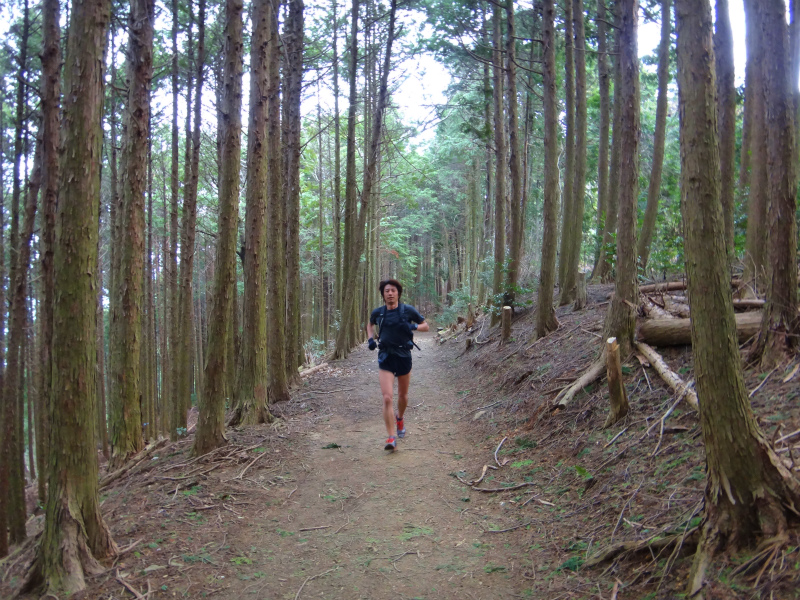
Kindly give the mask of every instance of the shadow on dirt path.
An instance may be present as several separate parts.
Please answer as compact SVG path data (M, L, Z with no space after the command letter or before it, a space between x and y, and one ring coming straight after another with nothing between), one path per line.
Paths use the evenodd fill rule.
M519 556L528 561L527 552L514 553L524 543L513 501L471 490L451 475L494 459L488 442L470 437L470 414L459 409L466 394L460 387L452 361L428 333L417 336L421 352L415 352L405 436L394 453L383 450L385 437L375 354L361 345L350 356L307 378L288 402L272 407L282 418L273 424L228 431L228 444L200 458L191 458L191 437L163 446L140 462L126 475L101 490L102 511L122 552L102 574L87 580L87 589L74 598L104 600L135 597L294 600L313 598L376 600L462 598L473 600L518 597L529 582ZM0 578L0 597L10 597L20 585L34 546L27 546ZM29 535L42 531L41 512L29 519Z
M459 461L478 449L463 433L464 426L459 420L457 384L449 379L447 359L439 353L431 335L418 335L421 353L415 352L405 436L394 453L383 450L385 436L377 377L376 354L358 347L347 360L335 364L346 372L335 379L318 374L307 387L327 395L328 416L307 432L296 455L300 463L286 466L296 480L279 504L257 513L255 526L228 540L239 547L249 547L268 558L255 570L259 577L229 589L227 595L273 599L305 597L385 599L408 598L462 598L481 599L513 597L519 593L519 563L500 535L484 532L489 525L481 511L479 494L471 493L450 474L459 470Z

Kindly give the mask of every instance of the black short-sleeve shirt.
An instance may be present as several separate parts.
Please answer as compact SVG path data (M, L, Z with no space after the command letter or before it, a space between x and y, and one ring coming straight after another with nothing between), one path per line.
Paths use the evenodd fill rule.
M411 353L413 334L407 325L412 322L420 324L426 319L412 305L404 304L395 309L389 310L383 306L373 310L370 317L370 323L379 327L379 349L400 356L410 357ZM401 311L403 315L401 320Z

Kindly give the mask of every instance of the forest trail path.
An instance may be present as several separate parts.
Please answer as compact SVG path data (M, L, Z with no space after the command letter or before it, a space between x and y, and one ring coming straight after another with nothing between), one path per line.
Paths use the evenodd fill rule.
M518 597L524 583L519 559L503 534L487 533L494 508L480 506L492 495L472 493L449 474L463 468L464 460L480 452L486 461L488 453L464 433L469 419L460 420L458 386L449 376L448 359L439 351L431 334L417 335L422 352L415 352L405 436L394 453L383 450L384 430L375 354L359 346L348 359L333 364L343 372L337 378L315 374L293 402L324 394L323 415L301 439L300 446L284 464L284 476L291 482L279 487L266 509L248 510L246 518L227 530L228 554L240 556L240 578L226 581L224 596L261 599L326 598L385 600L413 598L465 598L473 600ZM324 448L335 443L341 448Z

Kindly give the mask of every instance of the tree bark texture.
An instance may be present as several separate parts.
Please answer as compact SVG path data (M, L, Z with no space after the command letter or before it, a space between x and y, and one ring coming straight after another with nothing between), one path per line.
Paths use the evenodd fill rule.
M620 35L621 19L619 3L614 2L614 21L617 27L614 35L616 54L613 64L614 92L612 110L612 118L613 124L610 156L608 193L606 197L604 224L598 261L592 274L592 278L599 278L605 282L610 278L612 266L610 260L618 250L611 251L617 231L620 185L620 136L622 107L621 94L622 81L621 62L621 44Z
M734 241L735 237L734 224L735 201L734 197L735 183L736 108L736 97L733 49L733 36L730 19L728 0L716 0L716 17L714 41L717 81L717 96L719 120L718 124L720 149L720 192L725 222L725 238L729 261L733 261L735 257Z
M177 42L179 31L179 17L178 0L172 0L172 52L171 73L172 95L171 150L170 175L169 256L165 271L168 282L167 294L168 300L166 327L168 331L167 354L168 361L164 367L166 375L164 382L166 406L169 416L169 425L168 429L171 441L177 440L180 423L180 410L177 397L178 359L179 314L178 295L178 248L179 226L178 215L179 193L179 139L178 116L179 80L178 61L179 55Z
M253 3L251 14L252 21L250 99L248 134L244 256L243 260L244 282L243 334L241 356L241 366L233 424L256 424L271 420L267 405L267 300L266 277L267 266L266 245L267 168L268 73L268 57L270 33L268 5L270 0L259 0Z
M587 148L586 45L583 0L573 0L574 41L575 85L575 154L573 218L570 237L569 256L564 287L564 291L573 290L569 295L572 299L577 299L578 289L577 279L579 274L581 251L583 236L583 223L585 208L585 200Z
M14 370L18 371L19 360L18 351L9 345L7 353L4 344L0 344L0 361L4 361L7 367L0 375L0 390L2 394L2 425L0 429L0 489L8 491L0 495L0 555L7 553L7 539L14 543L20 542L26 538L25 523L23 450L24 444L18 423L22 416L15 387L11 388L4 382L11 374L8 365L13 365ZM29 5L27 0L23 4L22 27L19 36L19 43L16 97L11 219L11 230L9 236L9 286L14 287L17 274L17 255L19 248L19 209L22 192L22 167L26 103L27 94L24 82L26 77L28 40L30 30ZM13 291L9 290L4 298L13 305ZM13 319L13 306L9 306L9 326ZM4 321L6 307L4 302L0 323ZM0 254L0 261L5 262L5 256Z
M199 398L199 417L192 453L202 455L226 443L224 433L227 384L226 375L232 359L228 351L229 339L234 333L235 323L230 320L236 280L236 246L237 242L242 122L241 117L244 44L243 39L243 0L227 0L225 10L225 25L222 102L220 113L220 160L219 217L213 302L209 322L209 355L205 367L204 386Z
M626 416L629 410L629 404L627 394L622 377L621 361L620 356L620 348L615 338L611 337L606 342L606 370L608 382L610 405L609 413L605 422L602 428L607 428L613 425Z
M99 507L97 454L95 449L96 373L95 325L98 213L102 137L101 124L103 99L103 52L110 13L109 0L77 0L72 4L64 74L64 146L71 151L62 155L55 255L55 301L53 355L53 395L50 405L51 439L48 467L48 495L44 530L25 587L29 589L40 587L47 593L63 597L85 588L85 576L103 571L98 561L116 553L116 547L102 518Z
M765 68L765 100L767 132L767 160L769 173L768 242L768 257L769 261L767 299L761 331L751 353L753 358L760 354L762 368L771 368L785 359L787 354L797 347L798 305L796 198L797 190L795 134L794 95L791 85L792 80L788 28L785 18L785 3L781 0L764 0L756 5L761 14Z
M301 121L300 107L302 94L304 5L302 0L292 0L289 4L289 11L284 34L286 61L284 75L284 123L285 141L283 147L285 182L284 188L286 211L286 280L287 284L286 305L286 343L284 367L289 382L297 377L297 370L301 363L302 345L300 286L300 177Z
M610 119L610 100L607 40L606 9L604 0L597 0L597 26L598 48L597 62L598 66L598 83L600 103L599 109L598 170L598 194L596 231L597 243L595 251L595 265L598 262L602 246L602 240L608 204L609 178L609 141Z
M9 450L8 523L11 543L20 543L27 537L26 526L24 451L25 444L21 422L23 413L24 349L26 337L28 274L36 209L42 174L42 144L37 142L33 168L29 182L24 210L22 231L18 237L18 246L12 249L15 258L14 279L10 281L9 326L8 342L3 394L6 405L14 407L15 420L6 422L6 432L12 434L5 440ZM10 413L6 409L6 419Z
M709 5L691 0L675 0L678 35L678 70L682 171L681 202L684 222L689 290L692 301L692 336L701 425L705 444L708 476L705 494L706 510L701 544L690 579L690 593L697 591L706 559L705 551L729 544L749 543L758 534L768 536L781 533L785 527L783 502L798 501L798 486L764 439L748 402L734 330L732 298L729 287L725 233L718 180L719 164L711 11Z
M144 200L147 187L147 161L150 130L150 90L153 66L153 46L154 6L151 0L134 0L130 6L127 66L128 94L123 144L122 214L118 215L122 225L120 269L115 292L117 296L116 310L111 315L111 408L110 431L112 454L111 458L112 468L117 468L144 447L140 402L145 396L140 361L142 349L142 295L143 291L145 214Z
M564 66L565 70L564 85L564 105L566 130L564 136L564 162L561 233L560 246L558 262L558 283L560 287L560 294L559 305L567 305L574 296L574 283L571 290L566 290L565 282L569 258L570 237L573 232L574 198L575 140L575 82L573 34L572 1L566 0L564 4Z
M190 149L191 153L186 163L183 210L181 228L181 254L178 297L179 309L178 319L179 333L177 340L177 348L174 354L177 364L175 385L178 392L175 399L178 412L178 427L186 428L186 413L191 406L191 398L193 378L192 367L193 309L193 283L197 210L198 176L200 149L202 115L201 110L202 90L204 82L205 47L205 0L200 0L198 6L198 31L194 99Z
M619 38L620 87L618 91L620 99L619 164L619 217L617 231L617 255L615 285L615 294L611 302L606 320L604 337L617 337L622 356L627 356L631 351L634 336L636 307L638 300L636 258L636 241L638 178L638 159L640 123L639 65L637 47L638 0L621 0L618 5L620 21Z
M637 254L639 267L644 270L648 262L661 193L661 187L665 149L666 129L668 105L668 86L670 82L669 59L671 44L671 0L661 0L661 38L658 54L658 86L652 161L646 206L638 246ZM732 125L731 135L735 135L735 130Z
M524 212L523 175L521 169L521 146L519 137L517 87L516 82L517 75L516 50L517 38L513 0L506 0L507 34L506 50L508 65L507 69L509 126L510 204L511 237L509 247L509 258L504 303L511 305L516 295L524 242Z
M753 65L745 93L747 103L751 103L750 146L750 162L751 168L749 184L748 216L745 245L744 264L744 278L756 291L765 291L767 282L767 213L769 184L767 146L767 127L765 97L765 55L761 13L757 8L760 0L744 0L746 18L747 42L747 63Z
M558 139L557 135L558 115L555 64L555 45L554 4L553 0L545 0L543 8L544 74L543 78L544 116L545 178L543 213L543 223L542 246L539 289L538 293L536 331L538 337L543 337L558 328L558 323L553 306L553 294L555 283L557 227L558 205Z
M60 4L58 0L44 0L43 10L42 93L42 196L40 253L41 257L41 297L39 307L41 319L39 353L41 380L40 396L46 406L50 398L52 386L52 344L54 287L53 255L55 239L55 219L58 189L59 171L60 99L61 93ZM47 422L47 410L42 410L38 418L37 439L39 444L38 455L44 458L47 454L47 443L49 428ZM45 465L43 459L39 466L39 499L43 505L46 499L43 474Z
M493 18L492 43L493 53L492 65L494 112L494 133L496 174L495 181L495 214L493 292L496 299L502 290L503 275L506 259L505 253L506 245L506 192L507 170L503 73L504 69L504 64L502 52L502 10L500 4L496 2L493 6ZM499 320L502 302L497 301L492 314L491 325L496 325Z
M267 345L268 363L268 401L272 403L289 399L288 379L286 369L287 330L292 326L291 321L287 322L287 270L286 245L292 247L292 242L286 240L287 222L286 199L284 192L283 161L281 143L280 53L283 47L278 28L278 6L270 1L267 5L267 16L269 31L267 50L268 71L267 98L268 113L267 122L267 158L268 162L267 181L267 222L270 229L267 241L267 339L271 342ZM291 152L290 148L283 148L284 152Z

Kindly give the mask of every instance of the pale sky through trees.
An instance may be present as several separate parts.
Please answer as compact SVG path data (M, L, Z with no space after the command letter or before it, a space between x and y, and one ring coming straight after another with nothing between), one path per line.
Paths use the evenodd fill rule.
M407 124L418 125L421 130L414 140L418 142L430 140L434 136L436 107L445 103L446 99L444 93L451 80L446 69L429 54L421 54L395 66L395 90L392 100L399 108ZM729 0L733 32L737 85L743 84L746 55L743 0ZM655 52L660 38L660 24L640 22L639 35L639 56L646 56ZM4 3L0 10L0 37L4 38L10 47L15 48L15 40L7 38L13 14L20 12L20 8ZM165 88L162 93L156 92L153 98L153 116L170 112L171 92ZM312 117L316 112L316 86L308 90L303 103L303 116ZM204 101L205 111L210 120L216 118L211 92L206 89ZM424 17L418 12L419 16L406 15L405 25L411 27L422 27ZM333 103L330 91L323 89L322 105L327 109L332 109ZM244 98L248 98L248 78L244 76ZM6 84L12 85L13 73L5 73ZM340 109L345 110L346 98L340 98ZM124 56L121 47L118 51L118 61L122 61ZM420 34L424 36L429 27L425 25ZM247 101L242 110L247 111Z

